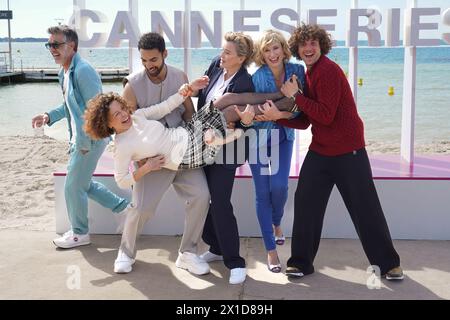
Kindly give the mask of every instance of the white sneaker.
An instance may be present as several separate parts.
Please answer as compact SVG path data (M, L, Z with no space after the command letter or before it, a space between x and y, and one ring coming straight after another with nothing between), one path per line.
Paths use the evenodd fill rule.
M229 283L232 284L239 284L244 282L246 278L246 268L234 268L230 270L230 274Z
M116 259L114 263L114 272L117 273L128 273L132 271L132 265L135 263L135 259L130 258L129 256L124 253L121 249L119 249L117 258Z
M204 260L205 262L210 263L208 262L219 261L223 261L223 256L212 253L209 251L207 251L201 255L200 254L200 258Z
M179 253L179 255L176 261L175 265L179 268L181 268L187 270L191 273L198 275L203 275L209 273L210 271L209 265L205 261L195 254L189 252L185 252L183 253Z
M67 249L71 248L85 245L89 245L91 243L89 234L82 235L74 234L72 230L69 230L60 237L53 240L53 242L57 247Z

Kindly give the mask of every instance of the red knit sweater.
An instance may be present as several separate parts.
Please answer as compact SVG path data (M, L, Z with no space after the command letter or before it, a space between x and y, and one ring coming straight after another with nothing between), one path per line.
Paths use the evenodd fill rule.
M280 124L288 127L300 129L305 129L312 125L312 141L309 149L325 156L334 156L343 154L365 147L363 123L357 112L356 105L347 79L341 68L327 57L322 55L312 68L308 69L306 76L306 96L301 95L297 95L296 102L299 107L304 113L302 116L289 120L282 120L276 121Z

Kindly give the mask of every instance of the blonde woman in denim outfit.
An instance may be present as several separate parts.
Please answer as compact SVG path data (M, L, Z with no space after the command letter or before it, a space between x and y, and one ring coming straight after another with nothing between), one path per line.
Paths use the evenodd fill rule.
M268 269L272 272L281 272L281 266L275 244L284 245L284 235L280 226L288 193L288 181L295 134L293 129L286 128L273 122L256 122L254 128L258 136L251 145L249 161L255 187L256 199L256 211L265 247L268 253L267 260ZM302 83L304 82L304 69L302 65L289 62L291 54L286 40L280 32L272 30L267 30L263 34L256 47L255 54L255 62L260 68L253 74L252 79L256 92L262 92L266 93L279 91L283 83L295 74Z

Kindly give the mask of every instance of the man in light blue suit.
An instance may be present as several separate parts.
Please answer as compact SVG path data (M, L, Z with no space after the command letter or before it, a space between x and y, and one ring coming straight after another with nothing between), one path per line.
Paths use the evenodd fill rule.
M68 122L70 141L70 156L65 184L65 197L69 219L73 228L52 242L57 246L64 249L90 244L88 224L88 197L117 213L121 212L128 207L128 201L114 194L101 184L92 180L92 176L98 161L108 143L107 139L95 141L89 138L84 131L84 113L88 101L102 91L101 79L95 69L77 53L78 45L78 37L76 32L67 26L60 25L48 28L49 40L46 44L56 63L62 66L59 75L59 83L63 93L64 101L62 105L48 112L37 116L32 119L32 127L39 127L46 124L50 126L61 119L66 118Z

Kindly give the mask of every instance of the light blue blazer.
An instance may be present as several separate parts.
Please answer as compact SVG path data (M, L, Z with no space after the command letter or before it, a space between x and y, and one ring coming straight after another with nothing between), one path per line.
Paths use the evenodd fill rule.
M71 115L65 102L61 105L47 113L50 119L48 125L50 126L63 118L67 118L68 122L69 134L71 141L75 129L76 135L75 147L78 150L83 150L90 151L93 145L105 143L110 139L108 138L101 140L93 140L87 136L83 128L84 124L84 114L89 100L98 94L102 92L102 86L100 77L95 69L76 52L68 69L70 78L68 92L68 98L72 111L76 128L72 128L71 119ZM63 90L64 83L64 70L62 67L58 76L60 85Z

